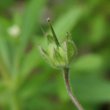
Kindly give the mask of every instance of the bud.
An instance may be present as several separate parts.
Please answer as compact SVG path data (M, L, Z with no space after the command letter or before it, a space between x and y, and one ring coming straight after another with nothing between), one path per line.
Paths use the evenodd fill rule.
M54 36L48 35L47 36L48 45L46 49L40 48L41 52L41 53L44 58L52 67L57 68L64 68L69 66L69 65L72 61L76 53L76 47L73 41L72 40L71 35L68 33L67 32L66 39L61 43L59 42L57 38L53 28L50 22L50 19L48 19L48 22L53 35Z
M17 37L20 35L20 31L21 31L19 26L18 25L14 25L10 27L10 29L9 27L7 31L9 35L16 38Z

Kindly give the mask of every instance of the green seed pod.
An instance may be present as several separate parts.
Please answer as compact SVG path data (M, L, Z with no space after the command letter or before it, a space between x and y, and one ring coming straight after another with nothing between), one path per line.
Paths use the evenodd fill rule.
M41 53L44 58L52 67L57 68L64 68L69 66L69 65L72 61L76 53L76 47L73 41L72 40L72 39L69 33L67 33L67 35L66 40L61 43L59 42L57 38L53 28L50 22L50 20L48 20L49 25L52 32L53 36L49 35L47 35L48 45L46 49L45 50L41 48L40 51L41 49Z

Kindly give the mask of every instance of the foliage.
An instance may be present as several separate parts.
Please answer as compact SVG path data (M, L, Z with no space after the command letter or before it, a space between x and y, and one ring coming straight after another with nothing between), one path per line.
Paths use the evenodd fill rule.
M3 110L62 110L75 109L72 104L67 94L62 78L61 74L57 74L58 71L52 69L45 63L41 57L37 48L39 44L45 44L44 36L43 36L39 25L42 24L45 28L47 33L50 33L50 31L47 27L46 21L42 21L45 19L45 14L47 17L49 12L52 17L53 23L52 23L56 33L59 38L57 39L64 39L66 32L71 32L74 41L78 48L78 54L71 67L71 85L76 96L81 102L86 109L91 110L100 110L103 105L110 102L110 84L109 80L110 76L109 74L110 70L110 62L109 58L110 54L110 44L109 42L110 38L110 34L109 30L110 28L109 21L110 11L109 9L110 5L109 0L93 0L83 1L71 0L67 1L45 0L31 0L20 2L12 0L5 0L0 2L0 109ZM107 107L103 110L110 110ZM20 5L14 5L18 3Z

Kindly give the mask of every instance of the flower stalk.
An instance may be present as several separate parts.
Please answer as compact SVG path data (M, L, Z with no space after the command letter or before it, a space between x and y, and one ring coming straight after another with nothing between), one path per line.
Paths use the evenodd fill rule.
M78 110L85 110L83 108L79 102L73 94L70 84L69 75L69 68L64 68L63 71L63 75L65 83L67 89L68 95L69 95L71 100Z
M47 21L49 25L50 29L52 33L52 37L51 35L47 35L47 38L48 44L47 48L42 48L41 46L40 50L43 57L52 67L60 69L63 69L63 74L67 90L70 97L72 101L78 110L84 110L83 108L75 97L72 92L72 90L70 86L69 77L69 68L70 64L72 61L77 52L76 47L72 39L72 38L69 33L66 34L66 38L63 42L59 42L52 26L49 18L48 17Z

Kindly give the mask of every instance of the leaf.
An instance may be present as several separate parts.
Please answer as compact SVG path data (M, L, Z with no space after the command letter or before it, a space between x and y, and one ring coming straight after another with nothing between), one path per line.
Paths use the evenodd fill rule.
M42 91L40 90L44 88L44 86L43 86L48 79L50 75L51 74L47 68L43 69L43 70L39 75L36 71L36 74L34 74L31 76L29 80L26 80L24 85L20 87L22 87L20 90L21 98L23 99L32 97L32 96L40 91Z
M56 22L53 27L57 36L59 37L57 38L64 37L66 33L66 32L70 32L71 29L72 31L72 27L73 29L81 18L84 13L84 8L80 7L75 7L75 8L70 10L65 14L62 15Z
M14 65L17 64L15 65L20 65L21 62L20 62L24 52L23 51L25 50L30 39L31 38L32 40L32 36L34 35L32 35L36 28L34 28L38 26L38 24L40 17L41 11L43 7L46 2L46 0L31 0L28 5L26 9L25 10L24 18L23 18L21 30L22 30L20 38L20 42L18 47L16 51L15 60L16 61ZM14 68L16 68L15 66Z
M4 92L5 87L6 88L4 83L2 83L4 82L0 80L0 94L3 90Z
M0 3L0 12L1 10L5 10L10 7L11 7L14 2L14 0L2 0Z
M36 47L34 47L29 53L25 55L25 57L23 61L22 68L21 66L20 73L21 73L20 76L22 80L22 81L26 81L25 80L36 66L37 66L39 62L38 57L38 52Z
M105 38L105 34L106 30L105 31L106 27L105 29L106 26L106 22L103 16L102 15L98 15L98 16L94 18L91 24L91 26L92 30L91 28L92 31L90 35L90 42L92 42L94 44L98 44L99 43Z
M14 59L13 70L16 71L17 69L17 73L20 69L21 67L22 69L21 64L21 60L23 57L24 54L25 56L24 51L25 50L30 39L31 37L31 40L33 35L31 34L35 31L35 27L37 27L36 24L38 24L38 23L40 16L41 11L46 1L47 0L31 0L25 9L25 12L24 17L22 23L21 30L22 30L18 46L16 50L16 54L14 56L15 58ZM31 68L33 67L31 67L29 68L29 70L30 72L30 69ZM31 64L30 62L30 66L31 66L32 66ZM35 58L35 57L36 56L32 57ZM34 61L35 63L35 60Z
M79 57L75 63L74 62L73 67L75 70L82 71L94 71L102 69L103 61L100 55L94 54L90 54L83 56Z
M39 26L35 24L39 24L38 23L40 17L41 11L46 1L47 0L31 0L27 8L26 9L25 15L24 16L22 28L21 43L21 48L25 48L25 46L26 46L28 42L30 37L32 37L32 33L34 32L36 26L37 27Z
M10 56L9 53L10 55L9 50L9 46L8 48L6 37L4 36L4 32L3 25L0 24L0 59L1 57L3 64L4 62L5 68L5 69L9 71L10 67Z
M105 81L100 75L101 74L95 75L97 74L82 74L84 75L79 74L78 76L78 74L74 75L76 74L71 74L71 84L74 90L74 92L79 100L80 100L87 103L89 102L90 104L90 102L94 103L98 103L109 102L110 100L110 89L109 84L110 86L109 82Z

